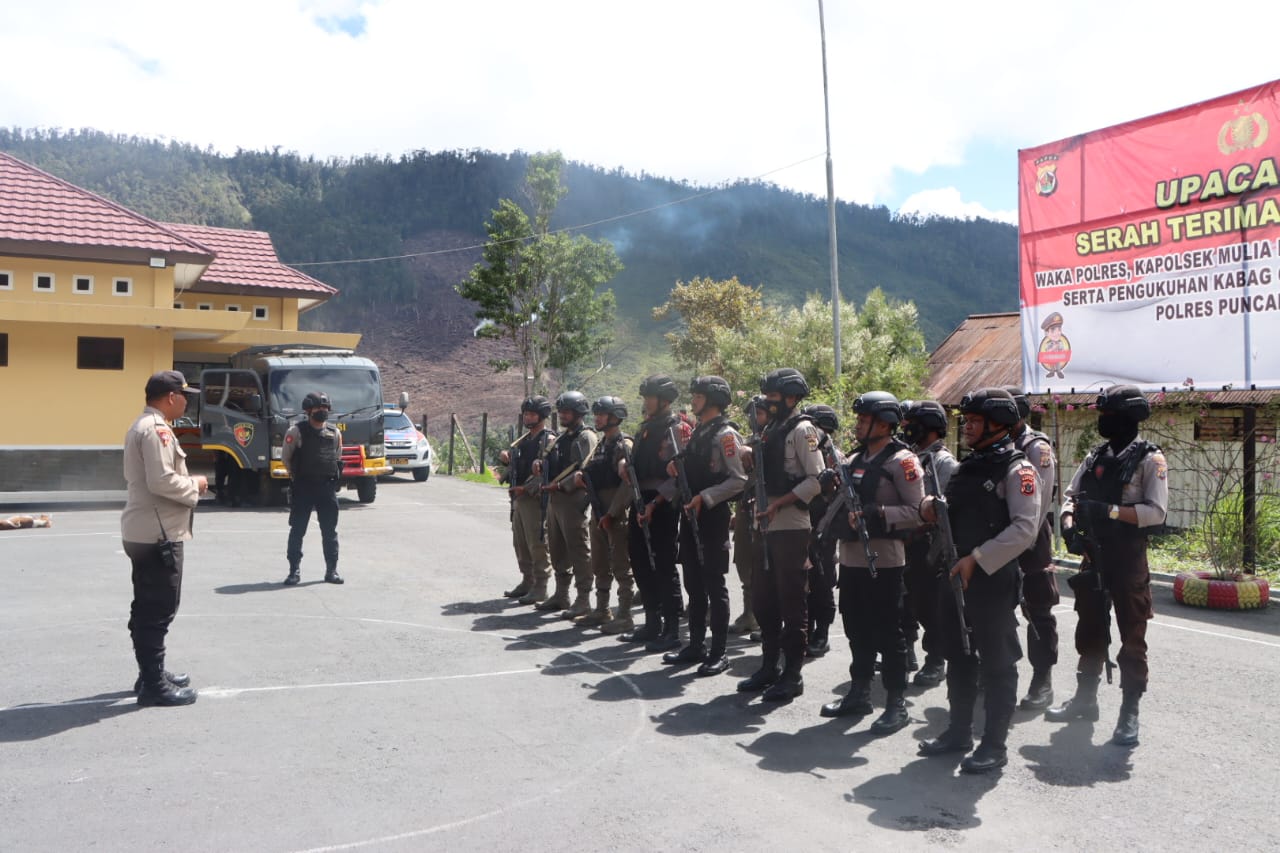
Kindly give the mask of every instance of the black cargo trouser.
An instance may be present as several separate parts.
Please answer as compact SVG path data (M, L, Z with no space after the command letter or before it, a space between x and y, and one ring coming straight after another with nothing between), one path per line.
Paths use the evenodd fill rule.
M936 585L944 652L949 665L947 679L952 726L971 727L978 688L979 666L981 670L987 731L997 736L1001 745L1017 701L1017 662L1022 656L1017 627L1018 567L1015 561L990 574L978 565L964 594L965 620L969 628L972 654L966 656L963 651L959 618L949 577L944 575Z
M1035 672L1048 674L1058 661L1058 639L1057 621L1052 609L1061 601L1055 574L1050 567L1029 570L1024 569L1022 594L1025 603L1023 613L1028 623L1026 634L1027 640L1027 656Z
M778 664L780 654L784 656L788 673L798 674L802 665L807 641L807 614L808 572L805 567L810 531L806 529L795 530L769 531L764 536L769 560L767 573L762 560L757 566L752 581L753 611L761 630L763 659L766 666Z
M339 554L338 539L336 531L339 511L334 479L315 479L295 478L292 483L291 492L290 530L287 547L287 558L291 567L299 565L303 556L302 544L313 510L319 523L326 569L336 569Z
M840 607L844 628L852 651L851 678L856 681L871 682L876 656L880 654L882 662L882 681L887 691L900 692L906 687L906 642L902 631L903 567L878 567L873 579L868 568L841 564L839 571Z
M837 583L837 574L835 561L836 539L833 535L824 543L820 541L815 532L812 536L808 551L811 568L809 576L809 591L807 599L808 618L810 627L821 624L828 626L834 621L837 611L834 589Z
M729 626L730 599L726 583L726 576L729 565L729 541L730 509L726 502L698 514L699 531L705 562L699 561L690 523L682 517L680 523L680 550L684 587L689 596L687 612L690 644L697 645L703 642L708 622L709 612L712 647L722 651L725 645Z
M628 546L634 579L643 599L647 619L659 615L672 626L678 618L681 604L680 580L676 565L678 525L678 512L670 502L663 502L655 508L649 522L649 535L653 550L653 563L652 567L644 535L633 510L629 517L629 535ZM657 495L656 491L644 491L641 497L648 503Z
M904 600L902 624L907 648L912 648L919 637L927 661L935 662L944 656L938 621L938 569L929 559L929 549L927 541L908 541L906 548L907 565L904 574L905 595Z
M165 637L179 607L183 566L183 542L173 542L174 568L166 567L157 543L138 543L125 541L123 547L132 564L133 597L130 619L128 624L140 672L156 674L163 671L165 654Z

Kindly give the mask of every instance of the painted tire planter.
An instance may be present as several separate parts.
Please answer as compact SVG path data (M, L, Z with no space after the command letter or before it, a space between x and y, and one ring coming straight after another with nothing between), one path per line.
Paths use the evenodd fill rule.
M1269 601L1269 585L1265 579L1254 578L1239 580L1219 579L1211 572L1184 572L1176 576L1173 589L1175 600L1186 605L1231 610L1255 609L1267 606Z

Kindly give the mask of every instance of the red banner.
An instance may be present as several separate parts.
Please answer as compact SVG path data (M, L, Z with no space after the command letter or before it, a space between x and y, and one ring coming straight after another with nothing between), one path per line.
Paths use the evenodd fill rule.
M1187 386L1280 387L1280 348L1269 343L1280 338L1280 246L1280 80L1246 91L1019 152L1020 282L1024 386L1033 393L1091 389L1117 382L1131 382L1149 390Z

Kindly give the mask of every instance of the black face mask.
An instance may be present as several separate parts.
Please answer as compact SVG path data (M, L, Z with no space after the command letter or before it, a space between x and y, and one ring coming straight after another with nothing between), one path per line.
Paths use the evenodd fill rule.
M784 398L783 400L766 400L765 407L769 415L771 420L781 423L786 420L794 409L794 406L787 406Z
M317 423L322 424L326 422L329 414L328 410L322 409L317 409L312 411L310 418L313 421Z
M1132 441L1137 435L1138 427L1136 422L1122 414L1114 412L1104 412L1098 415L1097 429L1100 436L1110 442L1114 448L1121 449Z
M905 423L901 429L901 434L904 440L913 445L918 445L924 437L924 432L923 425L916 423Z

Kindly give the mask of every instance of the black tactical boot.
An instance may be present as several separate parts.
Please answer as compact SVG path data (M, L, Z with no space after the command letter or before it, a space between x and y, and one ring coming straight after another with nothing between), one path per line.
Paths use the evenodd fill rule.
M870 682L863 680L854 680L851 684L849 692L841 699L823 705L820 711L821 716L831 718L856 715L863 716L871 713L873 709L870 700Z
M748 678L739 682L736 688L738 692L758 692L764 690L772 685L779 679L780 671L776 659L763 661L760 669Z
M691 643L680 650L663 654L663 663L676 665L702 662L706 657L706 647L701 643Z
M1079 719L1093 722L1099 720L1099 709L1097 701L1097 693L1100 680L1100 676L1077 672L1077 690L1074 696L1063 705L1057 708L1051 708L1044 714L1047 721L1054 722L1068 722Z
M172 673L165 670L162 674L165 681L178 688L190 686L190 677L185 673ZM134 685L133 691L135 695L139 694L143 687L144 683L142 675L140 674Z
M763 693L762 700L772 702L787 702L803 694L804 690L803 678L798 670L788 670L783 672L776 682Z
M886 700L886 708L882 715L874 721L870 727L871 734L879 736L895 733L908 725L910 720L906 710L905 700L902 692L890 692Z
M1051 670L1045 669L1035 671L1026 696L1020 701L1019 708L1023 710L1033 710L1038 711L1048 709L1053 703L1053 693L1051 677Z
M657 638L661 632L661 619L656 609L646 608L643 625L619 636L620 641L628 643L646 643Z
M704 662L698 667L696 674L701 677L713 676L722 673L728 669L729 663L723 641L714 643Z
M822 657L830 650L829 635L829 624L817 620L809 633L809 640L806 650L806 657Z
M1118 720L1111 741L1114 745L1129 747L1137 746L1139 742L1139 703L1142 692L1128 687L1124 692Z
M913 684L917 686L932 687L941 684L946 675L946 668L945 659L932 655L926 655L923 667L919 669L913 679Z
M968 753L974 745L970 728L960 727L953 725L948 727L940 736L932 740L921 741L918 748L918 755L928 757L952 753Z
M961 772L972 774L985 773L1007 765L1007 751L1004 744L990 744L985 738L974 752L962 760L960 767Z
M287 576L283 583L285 585L297 585L300 581L300 567L298 563L291 562L289 566L289 571Z
M663 620L663 629L657 637L647 642L645 646L646 651L655 652L662 652L679 649L681 645L678 617Z
M142 672L140 689L137 694L137 705L142 706L175 706L192 704L196 701L197 693L193 688L176 686L164 678L163 663L146 666Z
M324 582L332 584L343 584L344 582L343 578L337 573L336 565L330 565L327 569L324 578Z

